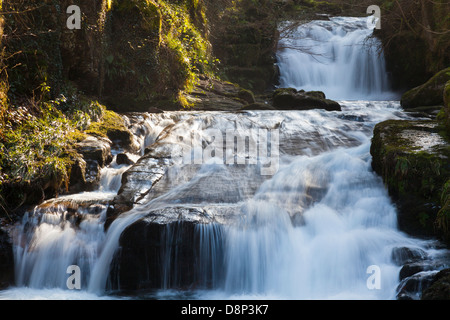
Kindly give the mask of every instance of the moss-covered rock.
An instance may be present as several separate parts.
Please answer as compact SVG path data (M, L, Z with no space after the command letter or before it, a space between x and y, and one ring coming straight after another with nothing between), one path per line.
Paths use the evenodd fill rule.
M245 101L250 104L254 103L256 102L255 97L252 91L245 89L240 89L238 93L238 98L239 98Z
M306 92L303 90L298 91L294 88L281 88L274 91L273 96L273 104L276 109L283 110L301 110L320 109L324 109L328 111L341 111L341 107L339 103L332 100L326 99L324 92L316 91Z
M245 105L255 102L255 97L252 91L242 88L236 84L229 82L212 79L204 79L198 81L193 90L189 92L183 92L182 95L189 107L198 110L234 111L238 111Z
M401 104L403 108L408 109L416 107L427 106L444 105L443 97L442 93L446 84L450 79L450 68L446 68L435 75L424 84L408 91L404 93L401 99Z
M390 195L397 204L399 210L398 219L399 227L406 232L416 235L433 235L446 236L442 229L438 231L436 227L438 212L441 208L441 196L444 189L444 185L450 176L450 146L445 136L441 135L441 127L437 121L420 121L390 120L375 125L371 148L372 159L372 168L382 177Z
M105 110L103 116L101 120L93 123L88 127L85 133L109 139L115 144L119 147L132 152L139 150L139 146L135 140L133 135L130 130L126 127L124 119L118 114L114 112L109 110Z

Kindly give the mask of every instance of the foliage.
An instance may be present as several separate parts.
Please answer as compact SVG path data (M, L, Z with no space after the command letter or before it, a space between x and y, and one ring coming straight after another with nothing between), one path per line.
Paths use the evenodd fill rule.
M386 55L388 68L393 72L394 82L400 88L404 86L412 88L424 82L434 74L450 65L450 3L445 0L419 0L415 1L403 0L374 1L380 5L382 13L382 27L377 34L382 40Z
M53 103L48 102L43 105L43 113L39 116L27 115L23 120L15 124L8 122L4 128L0 143L1 156L0 157L0 163L2 170L2 182L8 181L22 181L26 182L35 181L38 179L46 179L50 180L55 179L68 183L71 160L71 155L74 151L70 149L73 143L69 134L76 130L70 120L63 116Z
M205 8L203 1L193 0L174 1L156 0L139 1L135 0L114 1L110 14L111 18L106 22L107 38L104 57L105 79L105 95L110 98L106 104L111 105L119 103L124 107L128 105L137 110L148 107L148 101L155 101L163 97L169 100L178 100L178 104L183 104L178 99L181 91L191 91L197 82L200 75L214 78L217 67L219 61L213 57L208 37L208 24ZM125 97L128 102L123 102L120 96Z

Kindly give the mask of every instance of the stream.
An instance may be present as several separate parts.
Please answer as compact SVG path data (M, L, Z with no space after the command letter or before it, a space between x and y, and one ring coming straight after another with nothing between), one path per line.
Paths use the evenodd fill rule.
M437 240L412 238L397 228L397 212L380 178L372 171L370 149L373 127L386 119L413 119L400 106L398 94L390 90L383 57L364 18L336 17L328 20L313 21L298 27L282 37L277 57L280 70L280 87L323 91L327 97L341 103L342 111L309 110L305 111L247 111L243 112L193 111L174 111L157 114L147 113L135 131L142 148L137 154L127 154L138 163L158 166L164 173L154 182L135 186L138 196L134 208L120 215L105 229L108 206L120 190L122 174L134 166L116 163L116 155L125 151L114 150L114 160L102 172L98 190L51 199L24 215L22 223L16 226L14 249L16 285L0 292L0 299L336 299L364 299L387 300L398 299L400 293L412 299L420 299L421 279L411 284L412 277L426 279L449 265L449 254ZM156 236L158 244L141 249L137 244L150 235L136 233L143 224L149 230L163 230ZM403 267L412 261L426 263L425 271L401 279L399 275ZM68 266L76 266L81 273L79 288L70 289ZM123 288L127 278L142 286L134 291ZM136 264L126 262L127 257L137 257ZM144 155L145 148L152 148L152 156Z

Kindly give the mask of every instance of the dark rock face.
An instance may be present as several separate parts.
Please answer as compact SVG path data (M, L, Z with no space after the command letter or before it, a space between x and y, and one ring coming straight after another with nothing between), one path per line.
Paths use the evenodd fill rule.
M12 244L11 239L7 231L0 227L0 289L8 287L14 283L14 261Z
M435 275L427 289L423 292L422 296L422 300L450 300L450 269L444 269Z
M306 92L303 90L298 91L293 88L284 88L282 89L277 89L273 94L273 105L276 109L283 110L299 110L322 109L329 111L341 111L340 104L332 100L326 99L325 94L322 92L316 91Z
M221 280L223 255L223 246L220 225L211 224L214 220L214 215L206 210L200 208L171 207L162 209L150 211L148 215L134 223L125 229L120 238L120 248L113 261L110 276L111 290L140 290L166 288L207 288Z
M394 248L392 252L392 258L395 263L402 267L399 273L399 277L400 283L397 289L397 299L402 300L418 300L424 297L422 296L434 282L439 271L446 267L448 263L448 258L445 254L438 257L431 257L422 250L418 248L401 247L399 248Z
M132 160L124 153L119 153L121 154L117 154L116 159L116 163L119 165L125 164L126 165L130 165L134 164L133 160Z

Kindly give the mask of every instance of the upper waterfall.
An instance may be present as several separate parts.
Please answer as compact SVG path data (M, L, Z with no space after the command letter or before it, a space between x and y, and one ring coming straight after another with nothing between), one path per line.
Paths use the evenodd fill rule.
M282 27L281 36L277 58L280 71L280 87L292 87L298 89L323 91L329 99L340 100L396 100L396 95L390 90L389 79L386 71L383 53L380 49L380 41L373 36L373 30L367 22L367 18L343 17L333 17L328 20L310 22L296 27Z

